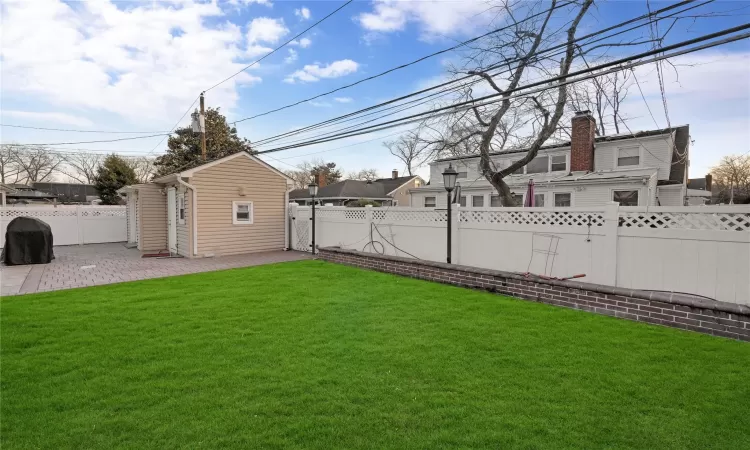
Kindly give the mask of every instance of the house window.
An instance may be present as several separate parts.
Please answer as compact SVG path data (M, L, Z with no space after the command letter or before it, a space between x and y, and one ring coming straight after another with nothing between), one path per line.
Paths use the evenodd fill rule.
M467 172L465 171L461 172L460 170L457 175L457 179L467 178Z
M613 201L618 202L622 206L638 206L638 190L624 190L622 191L613 191Z
M638 147L628 147L626 148L618 148L617 167L638 166L640 163L640 151Z
M490 207L502 207L502 204L499 195L491 195L490 200Z
M466 207L467 203L467 201L466 196L460 196L459 203L461 207Z
M547 173L549 169L549 156L540 156L535 158L527 164L526 169L526 174Z
M472 196L472 206L475 207L483 207L484 205L484 196L482 195L478 195L476 196Z
M567 171L567 160L566 155L556 155L551 157L551 172L563 171Z
M537 207L544 207L545 205L545 194L535 194L534 197L534 206Z
M521 166L521 167L517 169L513 172L511 173L514 175L523 175L524 173L524 166ZM510 163L513 164L513 163L514 162Z
M424 207L432 207L432 208L436 207L436 197L432 196L428 197L425 197L424 200Z
M524 198L523 194L513 194L514 204L514 206L518 207L522 207L524 204Z
M414 185L415 183L415 187L418 187L416 188L420 187L421 184L419 179L416 179Z
M183 193L179 195L178 195L177 199L178 203L178 224L183 225L185 224L185 194Z
M233 201L233 224L243 225L252 224L253 222L253 203L246 201Z
M572 193L554 193L554 199L555 207L570 207L571 205Z

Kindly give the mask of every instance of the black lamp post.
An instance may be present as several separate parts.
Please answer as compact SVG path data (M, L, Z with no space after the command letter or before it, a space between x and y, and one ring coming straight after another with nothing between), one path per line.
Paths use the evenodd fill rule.
M309 193L312 199L312 212L311 216L312 224L312 254L314 255L316 250L315 243L315 198L317 194L318 190L318 186L315 182L308 184Z
M456 170L455 170L450 163L449 166L443 173L444 186L447 192L447 263L451 264L451 251L452 219L451 206L452 201L451 194L455 187L458 174Z

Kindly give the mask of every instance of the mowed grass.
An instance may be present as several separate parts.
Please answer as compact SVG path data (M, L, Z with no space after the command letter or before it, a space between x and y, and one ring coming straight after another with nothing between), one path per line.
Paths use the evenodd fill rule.
M347 448L708 448L737 449L750 446L750 344L609 318L485 293L314 261L305 261L1 299L1 448Z

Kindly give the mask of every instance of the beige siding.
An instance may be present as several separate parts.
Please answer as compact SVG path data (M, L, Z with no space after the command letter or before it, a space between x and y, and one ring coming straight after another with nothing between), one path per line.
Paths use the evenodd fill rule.
M244 157L239 157L196 172L189 182L196 187L198 194L198 256L213 254L217 256L284 249L284 229L286 181L283 177L261 164ZM233 201L253 201L253 225L233 225L232 208ZM240 194L240 187L244 190L244 196Z
M155 184L145 184L139 188L138 201L140 229L139 238L139 249L146 252L165 250L167 247L167 219L166 196L161 193L163 186Z
M419 181L420 186L424 185L424 182L417 178L410 181L397 189L393 194L392 198L397 201L397 206L410 206L410 199L409 190L417 187L415 182Z

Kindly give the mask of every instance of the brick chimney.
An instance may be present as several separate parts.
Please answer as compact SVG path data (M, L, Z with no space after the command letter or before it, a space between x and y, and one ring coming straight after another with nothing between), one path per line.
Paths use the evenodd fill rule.
M594 145L596 122L589 110L576 112L572 120L571 147L571 172L589 172L594 170Z
M393 169L392 172L392 179L397 179L398 177L398 171L395 169Z
M712 190L712 176L711 174L707 174L706 176L705 174L705 190L709 192L713 191Z
M326 174L324 173L318 173L317 176L317 181L316 179L319 188L326 186Z

